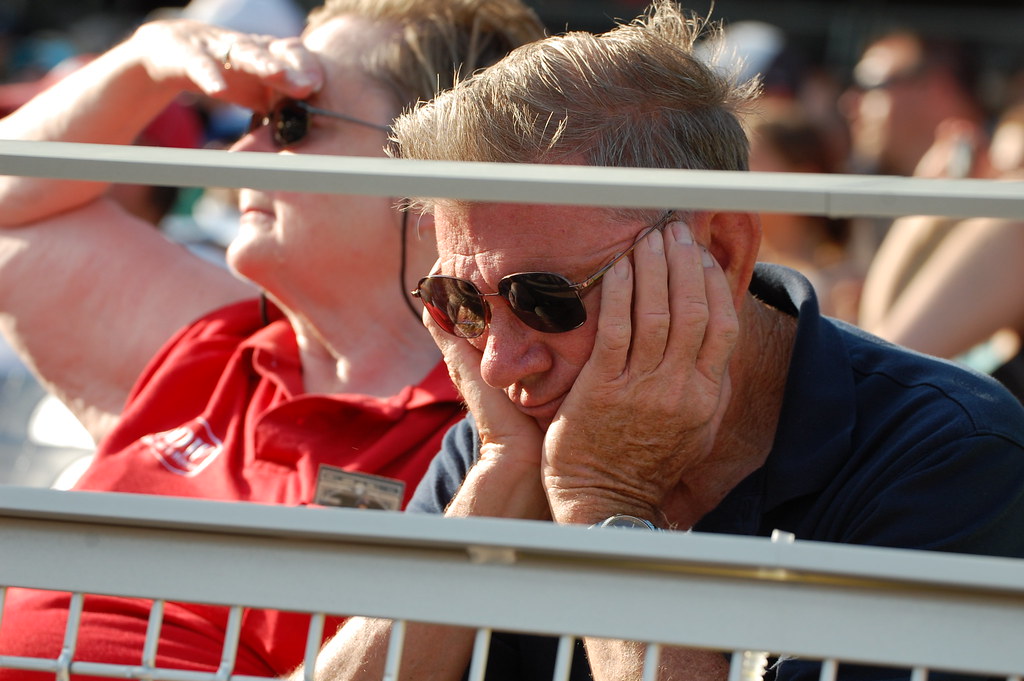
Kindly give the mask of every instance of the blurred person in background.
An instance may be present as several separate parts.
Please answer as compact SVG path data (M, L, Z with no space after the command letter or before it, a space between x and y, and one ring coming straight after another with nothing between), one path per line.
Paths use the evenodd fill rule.
M835 166L849 155L849 134L847 124L838 107L841 88L834 75L802 45L792 40L781 27L761 21L740 21L723 26L720 39L709 41L705 39L698 46L698 54L725 69L738 68L741 81L756 78L762 83L756 109L766 109L766 116L776 119L787 109L817 129L825 145L822 152L831 159L829 166Z
M892 341L929 354L957 360L976 369L994 375L1024 401L1024 357L1021 353L1024 325L1024 226L1020 220L988 218L958 219L930 216L910 216L895 221L868 273L861 305L860 326ZM1024 182L1024 103L1004 110L993 132L991 146L974 161L980 175L1000 180ZM953 134L939 137L924 160L939 174L943 165L957 163L957 137Z
M979 94L979 69L971 52L953 41L928 38L906 30L893 30L870 41L853 70L853 86L843 94L842 111L849 121L851 140L850 170L854 172L908 176L917 174L919 164L943 127L954 126L962 141L976 147L985 146L986 113ZM947 172L955 176L970 176L972 168L968 157L947 168Z
M852 84L840 97L840 109L848 122L851 143L845 171L856 173L905 176L933 176L963 177L976 176L975 157L987 144L985 107L980 96L979 65L975 54L958 41L932 37L900 28L887 30L868 41L852 71ZM867 270L894 221L887 218L857 218L852 222L857 241L857 257ZM933 163L924 163L926 152L945 136L956 140L956 154L951 163L936 168Z
M194 255L112 200L106 183L2 176L0 187L0 328L46 388L68 405L97 443L96 457L73 488L298 505L355 505L343 492L366 480L374 480L377 506L403 508L449 426L465 413L440 355L406 293L415 284L403 274L428 270L436 258L431 219L408 221L396 207L401 198L242 190L241 228L228 253L231 272ZM0 138L128 144L183 91L210 96L256 111L250 129L233 150L382 157L391 122L402 109L544 33L537 16L518 0L330 0L312 13L301 39L248 34L184 19L155 21L43 92L0 122ZM137 665L149 619L147 602L91 595L85 601L74 659ZM9 589L0 623L0 655L55 658L62 650L69 595ZM167 603L156 665L177 669L212 671L219 667L228 610L223 608ZM251 609L244 614L234 674L269 676L284 674L301 660L309 616ZM37 681L47 674L2 669L2 681Z
M825 216L775 213L761 213L762 241L759 253L759 260L781 264L797 269L809 279L817 292L822 313L852 322L856 320L864 271L850 252L851 230L849 221ZM750 137L749 169L753 171L829 173L838 172L839 164L824 128L805 116L795 102L779 100L763 100L757 110L746 117L746 124Z
M714 42L704 41L698 45L698 54L725 70L738 69L738 78L742 81L758 78L762 86L755 105L743 118L750 138L749 169L753 171L830 173L842 170L848 150L848 132L835 104L839 87L825 70L817 67L804 51L790 40L781 28L761 21L742 21L726 25ZM849 321L856 320L859 293L866 264L858 261L852 232L848 221L820 216L766 213L761 215L763 235L759 259L795 268L808 277L815 287L823 313Z

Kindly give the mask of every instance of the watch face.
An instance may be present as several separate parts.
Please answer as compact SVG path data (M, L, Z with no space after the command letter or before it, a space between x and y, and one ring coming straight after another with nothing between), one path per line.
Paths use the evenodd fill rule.
M639 528L640 529L655 530L659 529L650 521L633 516L620 514L612 516L597 525L599 527Z

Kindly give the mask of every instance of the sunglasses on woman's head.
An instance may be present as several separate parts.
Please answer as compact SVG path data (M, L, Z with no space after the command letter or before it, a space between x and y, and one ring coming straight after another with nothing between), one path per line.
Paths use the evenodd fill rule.
M581 327L588 318L582 296L618 262L630 254L643 239L651 233L664 227L670 220L675 211L667 211L655 224L643 231L629 248L616 256L592 275L579 282L571 282L563 276L553 272L527 272L508 275L499 281L497 293L482 293L471 281L443 275L430 275L420 280L416 289L410 293L421 300L435 322L448 333L463 338L476 338L483 334L490 321L490 306L485 298L498 295L506 300L513 313L530 328L547 333L562 333Z
M390 127L366 121L340 113L312 106L301 100L285 98L281 100L267 113L253 113L248 130L251 133L266 125L270 125L273 142L279 148L286 148L296 145L306 137L310 129L310 118L314 115L326 116L390 133Z

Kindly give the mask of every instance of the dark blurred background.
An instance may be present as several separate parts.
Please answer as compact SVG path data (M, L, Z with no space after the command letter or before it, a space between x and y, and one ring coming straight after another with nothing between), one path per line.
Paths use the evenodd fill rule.
M739 0L691 0L686 6L704 15L714 3L713 17L728 23L745 20L766 21L782 29L793 46L810 59L840 75L848 72L865 38L887 25L898 24L929 34L954 37L971 45L988 68L1011 71L1024 63L1024 0L973 0L969 2L931 2L920 0ZM20 65L31 56L10 54L11 44L31 35L39 36L56 31L71 36L80 52L102 51L158 7L184 6L183 0L1 0L0 5L0 39L7 43L8 49L0 45L0 79L9 80L13 74L12 60L21 59ZM554 33L570 29L604 30L611 26L614 19L630 19L646 7L644 0L528 0ZM62 48L55 43L37 47L43 61L55 59ZM315 0L295 0L305 10L319 3Z

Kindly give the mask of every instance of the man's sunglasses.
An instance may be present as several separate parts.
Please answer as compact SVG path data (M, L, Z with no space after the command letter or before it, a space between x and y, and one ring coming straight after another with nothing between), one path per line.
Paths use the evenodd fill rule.
M448 333L463 338L476 338L483 334L490 321L490 306L485 298L499 295L506 300L513 313L530 328L547 333L562 333L578 328L585 323L587 316L582 296L618 262L628 255L651 233L664 227L672 217L675 211L667 211L655 224L643 231L629 248L616 256L592 275L579 282L571 282L563 276L553 272L525 272L508 275L499 281L497 293L482 293L472 282L459 278L441 275L429 275L420 280L416 289L410 293L421 300L435 322Z
M296 145L306 137L310 129L312 115L326 116L390 133L390 127L366 121L340 113L312 106L304 101L286 98L281 100L267 113L253 113L248 130L251 133L269 123L273 141L278 148L286 148Z

